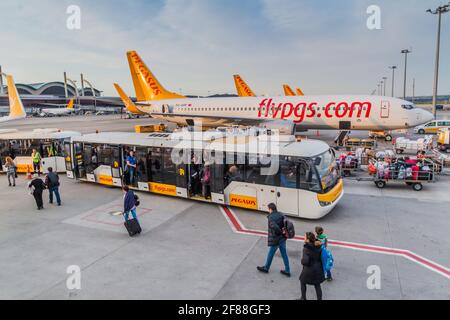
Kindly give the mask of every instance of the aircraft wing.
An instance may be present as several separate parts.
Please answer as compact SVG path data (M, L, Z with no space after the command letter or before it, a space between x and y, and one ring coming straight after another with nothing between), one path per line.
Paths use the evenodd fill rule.
M204 127L231 126L260 126L265 127L271 129L277 129L284 133L292 134L295 130L295 123L289 120L269 119L241 118L222 116L203 115L189 114L190 115L182 114L158 113L153 112L150 115L166 118L170 122L169 118L183 118L186 124L190 125L194 125L196 121L202 122Z

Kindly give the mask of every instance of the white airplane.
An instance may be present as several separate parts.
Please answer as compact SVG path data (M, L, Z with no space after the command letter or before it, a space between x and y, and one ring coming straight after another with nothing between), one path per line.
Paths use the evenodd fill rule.
M74 99L71 99L68 104L66 108L56 108L60 105L55 105L55 108L48 108L42 109L40 115L43 116L64 116L69 115L76 111L74 107ZM47 104L45 105L49 105L51 104Z
M23 119L26 118L26 113L22 102L19 95L12 76L10 75L4 74L6 78L7 82L8 89L9 103L10 112L8 116L0 118L0 123Z
M296 126L298 130L319 129L342 130L391 130L412 128L432 120L434 115L424 110L417 108L413 103L399 99L381 96L336 95L322 96L255 97L221 98L187 98L168 91L161 85L136 52L132 51L127 53L134 84L145 93L146 101L140 101L134 105L140 111L148 114L152 117L181 125L193 126L201 122L203 127L211 127L241 125L246 126L262 126L290 133L294 131Z

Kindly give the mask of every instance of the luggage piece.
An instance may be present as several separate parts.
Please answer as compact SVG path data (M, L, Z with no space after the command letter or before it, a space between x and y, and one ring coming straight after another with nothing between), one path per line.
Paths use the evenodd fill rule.
M139 223L136 219L131 219L127 221L124 224L131 238L137 234L139 234L143 231L142 230Z

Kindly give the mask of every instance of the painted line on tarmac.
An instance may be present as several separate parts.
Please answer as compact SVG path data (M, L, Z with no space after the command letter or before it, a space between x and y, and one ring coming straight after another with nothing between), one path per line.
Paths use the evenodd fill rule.
M342 241L330 240L328 242L329 246L361 251L402 257L422 266L449 279L450 279L450 269L447 268L408 250L392 248L363 244ZM260 230L247 229L240 221L234 211L227 207L220 206L219 207L225 218L234 232L240 234L257 236L262 237L267 237L268 233ZM297 236L291 241L302 242L306 239L302 236Z

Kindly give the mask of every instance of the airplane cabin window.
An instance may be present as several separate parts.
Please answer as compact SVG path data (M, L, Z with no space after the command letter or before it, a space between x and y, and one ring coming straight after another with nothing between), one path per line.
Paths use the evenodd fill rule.
M407 110L411 110L415 109L415 105L409 104L405 105L402 105L402 108Z

